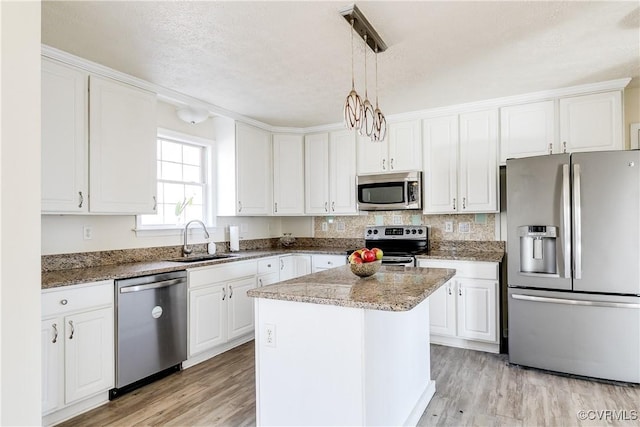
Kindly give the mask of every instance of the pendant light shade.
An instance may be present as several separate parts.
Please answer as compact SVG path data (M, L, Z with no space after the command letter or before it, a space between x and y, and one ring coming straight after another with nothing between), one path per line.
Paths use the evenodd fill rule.
M362 122L363 105L360 97L355 90L354 76L353 43L353 32L354 20L351 20L351 64L352 74L352 87L346 99L344 107L344 119L346 128L350 130L356 129L356 130L360 129Z

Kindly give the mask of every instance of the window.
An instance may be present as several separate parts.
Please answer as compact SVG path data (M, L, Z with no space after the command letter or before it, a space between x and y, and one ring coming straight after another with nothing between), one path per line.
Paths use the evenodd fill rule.
M210 145L202 139L169 131L159 130L157 145L157 213L153 215L138 215L138 228L169 228L186 224L189 220L198 219L207 224L211 224L210 184L208 180L209 174L209 162Z

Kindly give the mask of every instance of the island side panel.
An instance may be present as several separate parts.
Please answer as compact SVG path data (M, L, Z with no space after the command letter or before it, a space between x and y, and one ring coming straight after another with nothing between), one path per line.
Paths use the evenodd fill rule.
M400 312L365 310L365 391L366 413L365 425L416 425L435 392L435 382L430 378L429 300L427 299L411 310Z
M332 425L364 425L363 377L364 367L363 341L364 333L364 309L256 298L255 302L256 324L256 417L258 425ZM272 329L272 343L267 342L267 329Z

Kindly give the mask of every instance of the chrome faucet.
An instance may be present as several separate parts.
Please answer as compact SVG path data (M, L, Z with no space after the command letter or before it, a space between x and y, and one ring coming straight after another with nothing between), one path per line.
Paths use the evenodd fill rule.
M184 244L182 252L183 252L183 256L186 256L192 253L192 249L188 246L188 229L189 225L195 222L200 224L204 231L205 237L206 238L208 239L210 237L205 225L202 221L195 219L197 220L192 220L188 222L185 226L184 231Z

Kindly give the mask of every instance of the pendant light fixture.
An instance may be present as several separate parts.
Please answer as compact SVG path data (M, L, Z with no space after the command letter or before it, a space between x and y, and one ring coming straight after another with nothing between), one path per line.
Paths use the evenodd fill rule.
M351 52L352 88L345 102L344 111L344 118L347 129L352 130L358 130L360 135L370 137L372 141L380 141L385 138L387 125L386 120L379 107L378 101L377 64L377 54L386 50L386 45L355 4L339 12L351 25ZM354 67L353 34L354 30L364 41L365 56L364 60L365 74L365 91L364 102L355 90ZM376 106L375 110L368 99L367 70L367 46L375 52L376 68Z
M368 98L367 77L367 35L365 34L363 38L365 43L364 48L364 63L365 79L364 77L365 85L365 98L362 106L363 110L361 126L360 125L359 134L362 136L371 136L374 129L374 110L372 105Z
M360 129L362 120L362 102L360 97L355 90L354 75L353 35L354 19L351 19L351 53L352 87L346 99L344 107L344 118L347 129L351 130L356 129Z
M371 135L372 141L381 141L385 138L387 130L387 125L385 117L379 108L378 99L379 92L378 89L378 63L377 59L378 53L378 49L376 45L375 54L375 61L376 65L375 69L376 93L376 108L374 112L374 118L373 131Z

